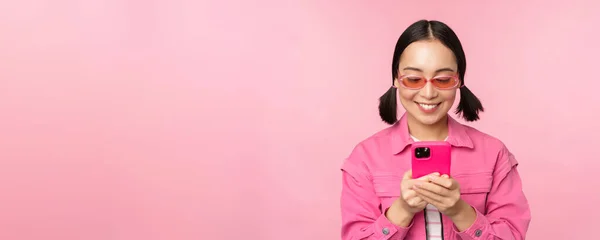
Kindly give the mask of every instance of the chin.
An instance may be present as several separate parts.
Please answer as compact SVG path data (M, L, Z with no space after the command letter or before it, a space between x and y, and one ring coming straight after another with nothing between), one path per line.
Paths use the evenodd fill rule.
M443 119L443 115L441 116L437 115L433 116L427 116L419 115L421 116L416 116L416 119L420 122L425 125L433 125L437 123Z

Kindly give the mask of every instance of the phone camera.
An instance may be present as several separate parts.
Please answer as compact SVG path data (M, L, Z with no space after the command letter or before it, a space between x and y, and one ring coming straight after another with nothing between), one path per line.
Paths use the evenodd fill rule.
M415 154L416 158L429 158L430 156L430 149L427 147L419 147L415 149Z

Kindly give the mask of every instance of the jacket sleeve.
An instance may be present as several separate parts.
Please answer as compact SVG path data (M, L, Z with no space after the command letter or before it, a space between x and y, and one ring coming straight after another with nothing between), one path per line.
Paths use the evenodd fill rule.
M387 209L381 210L381 203L375 193L371 177L369 177L368 171L360 159L367 156L362 153L361 149L357 148L349 158L345 160L342 169L341 215L342 222L341 233L342 240L400 240L404 239L412 224L406 228L399 227L390 222L385 215Z
M513 155L504 147L499 153L493 177L493 183L486 202L487 214L483 214L475 209L477 216L475 221L472 226L464 231L460 232L454 226L454 230L464 240L472 239L501 240L521 240L525 238L531 219L530 207L523 191L521 179L517 169L518 163Z

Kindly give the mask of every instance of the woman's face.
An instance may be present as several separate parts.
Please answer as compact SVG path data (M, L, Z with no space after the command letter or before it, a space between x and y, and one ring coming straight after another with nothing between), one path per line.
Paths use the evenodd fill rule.
M414 76L406 79L404 83L413 84L421 77L428 79L436 78L442 80L439 83L445 84L449 77L455 76L457 81L457 64L453 52L443 44L437 40L426 40L415 42L409 45L404 51L400 58L399 67L399 77L405 75ZM443 120L455 101L457 87L452 87L449 89L438 89L431 82L427 82L422 88L416 89L411 89L402 84L402 80L397 78L394 83L398 89L400 102L406 110L408 114L421 123L427 125L431 125Z

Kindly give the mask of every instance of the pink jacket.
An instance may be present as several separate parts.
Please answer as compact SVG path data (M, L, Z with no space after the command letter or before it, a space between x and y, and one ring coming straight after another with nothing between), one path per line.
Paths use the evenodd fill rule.
M475 129L461 124L451 117L448 118L449 134L447 141L453 146L451 174L459 183L462 199L476 209L477 216L473 225L463 232L459 232L448 217L444 216L442 220L444 240L464 239L524 239L531 219L530 207L522 189L521 179L517 170L518 163L515 158L501 141ZM410 152L408 147L413 141L409 135L406 116L402 116L396 124L377 133L358 144L342 165L342 183L341 203L342 225L341 232L342 240L375 239L379 240L388 239L426 239L424 214L416 214L410 226L406 228L399 227L393 224L382 214L400 194L400 185L403 173L411 168Z

